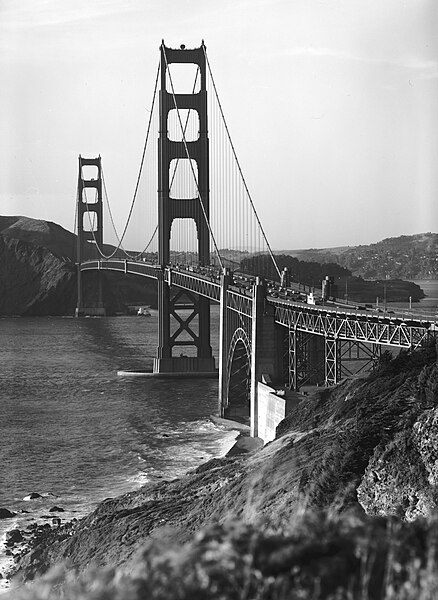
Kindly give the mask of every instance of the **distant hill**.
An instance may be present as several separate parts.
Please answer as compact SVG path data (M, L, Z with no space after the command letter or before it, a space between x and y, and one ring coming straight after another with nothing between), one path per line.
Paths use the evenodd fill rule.
M338 264L333 260L325 262L310 260L300 260L294 256L283 254L274 255L280 271L287 267L292 281L320 289L322 280L327 276L333 278L334 285L330 295L342 299L348 299L357 302L372 303L376 302L378 297L381 302L385 299L389 302L408 302L410 298L414 303L424 298L424 291L415 283L398 278L378 280L369 280L359 276L353 275L349 269ZM278 279L277 275L272 262L266 260L266 255L255 255L242 260L241 267L243 271L255 274L261 274L270 279Z
M65 257L72 261L76 243L76 236L55 223L21 216L0 216L0 233L5 237L31 243L45 248L51 251L58 257Z
M0 216L0 315L28 316L33 315L73 315L77 298L75 262L77 236L54 223L21 216ZM129 304L154 304L156 300L156 284L134 276L115 273L102 273L103 281L104 300L108 314L127 312ZM91 306L97 297L97 290L95 278L92 273L84 275L84 289ZM90 243L86 257L92 257L97 250ZM104 249L109 253L113 250L113 246L105 246Z
M330 263L334 262L350 270L354 275L369 279L383 279L387 277L391 279L438 279L438 233L429 232L408 236L402 236L391 238L387 238L375 244L332 248L299 250L293 250L286 253L305 261L317 261L323 263Z
M14 239L40 246L49 250L58 257L68 261L75 261L76 254L77 236L56 223L22 216L0 216L0 234L10 239ZM89 243L89 249L85 248L84 252L87 258L93 258L96 251L93 245ZM114 246L107 244L103 244L103 251L109 255L115 250Z

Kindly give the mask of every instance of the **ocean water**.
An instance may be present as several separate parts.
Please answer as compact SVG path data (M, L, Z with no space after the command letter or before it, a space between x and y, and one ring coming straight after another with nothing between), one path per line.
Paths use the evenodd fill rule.
M423 290L426 295L427 296L417 303L412 303L411 308L408 303L388 303L388 308L401 308L404 310L410 311L414 314L428 316L436 316L438 312L438 280L413 280L413 282L419 285Z
M177 477L207 460L224 454L233 444L237 434L212 423L208 416L217 412L217 380L164 380L140 377L121 377L116 374L119 369L143 369L151 367L157 344L157 313L152 311L152 317L75 318L0 318L0 506L19 513L15 519L0 520L0 574L6 567L2 538L7 530L16 527L23 528L34 522L51 521L53 505L65 509L59 516L66 520L86 514L100 501L137 488L146 482ZM218 311L212 310L213 348L217 350ZM32 491L41 494L43 498L24 500Z

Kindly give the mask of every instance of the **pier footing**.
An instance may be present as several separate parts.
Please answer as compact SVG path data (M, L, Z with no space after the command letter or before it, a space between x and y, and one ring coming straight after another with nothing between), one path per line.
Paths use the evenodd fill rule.
M149 370L120 370L116 372L118 376L135 377L151 377L159 379L196 379L207 378L209 379L218 378L218 371L190 372L156 372Z

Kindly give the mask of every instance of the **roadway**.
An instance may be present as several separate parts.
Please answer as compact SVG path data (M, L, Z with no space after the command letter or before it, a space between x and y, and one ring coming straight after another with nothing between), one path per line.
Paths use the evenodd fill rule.
M314 303L308 304L309 294L313 290L308 286L292 281L288 287L282 287L279 283L267 280L266 284L267 301L274 306L340 318L381 323L387 323L438 331L438 325L437 316L422 314L416 311L397 310L387 310L357 303L333 298L324 300L318 290L314 290ZM220 297L221 270L212 266L203 267L180 265L169 265L163 269L160 265L147 262L143 260L139 261L114 259L85 261L81 266L81 271L94 270L110 270L144 276L155 279L163 277L170 284L192 291L209 298L219 303ZM248 298L252 297L252 290L257 277L236 271L230 273L230 279L229 290L235 293Z

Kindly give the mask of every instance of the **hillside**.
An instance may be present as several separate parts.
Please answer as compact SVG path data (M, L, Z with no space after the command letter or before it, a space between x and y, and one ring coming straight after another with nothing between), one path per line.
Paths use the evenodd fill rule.
M327 276L333 277L334 283L331 295L343 299L347 297L351 300L362 303L375 303L378 297L382 303L385 297L388 302L408 302L410 297L413 303L424 298L424 292L417 284L399 279L385 279L381 281L367 280L361 277L353 276L350 270L332 261L324 262L316 262L312 260L300 260L293 256L285 254L276 254L275 257L280 270L287 267L292 281L301 283L310 287L321 288L321 282ZM243 270L257 274L261 273L271 279L278 279L277 274L271 261L267 261L265 256L257 255L243 259L241 266Z
M21 216L0 216L0 234L5 238L18 240L32 244L46 249L65 261L74 259L76 240L76 236L55 223L30 218Z
M10 316L61 315L74 315L77 294L75 264L76 236L55 223L18 216L0 216L0 315ZM128 304L140 303L151 304L156 301L156 290L154 284L132 276L119 275L115 273L103 273L103 285L104 299L108 314L119 312L126 312ZM93 303L97 298L97 288L95 279L92 274L86 274L84 278L85 295ZM94 249L90 248L90 255Z
M211 568L230 569L226 562L232 547L234 552L231 565L244 560L249 543L259 560L259 577L286 577L289 586L297 584L290 579L295 564L304 577L297 580L311 589L303 598L325 598L327 592L312 596L312 577L329 578L332 569L341 569L334 581L359 575L360 564L354 562L363 547L374 553L388 551L388 535L405 537L393 552L405 550L401 564L418 554L417 572L425 559L427 545L418 538L428 529L421 522L403 530L400 518L409 522L419 517L432 519L437 504L436 487L438 480L436 461L438 410L438 364L435 344L412 354L403 352L393 360L385 353L377 370L367 378L346 380L335 388L318 390L313 396L304 398L278 427L276 440L246 455L239 454L212 460L180 479L147 485L122 497L106 500L91 514L77 524L53 529L36 537L32 549L19 560L19 577L30 579L53 564L68 558L70 566L82 572L87 568L117 567L130 574L140 559L143 585L154 582L151 592L165 586L167 592L150 598L245 598L237 593L228 596L196 594L177 592L183 581L176 566L185 564L184 573L198 572L203 550L210 552ZM382 598L378 595L335 596L341 598ZM284 594L258 596L262 598L287 598ZM385 520L395 514L400 525ZM98 598L125 597L102 593ZM101 581L114 581L114 572ZM175 553L180 544L186 544L179 555ZM375 545L380 534L382 547ZM205 582L205 591L214 579ZM150 596L132 595L136 599Z
M387 277L391 279L438 279L438 234L429 232L415 235L387 238L375 244L335 248L301 250L290 253L301 260L312 260L325 263L335 262L351 271L353 275L360 276L366 279L383 279Z

